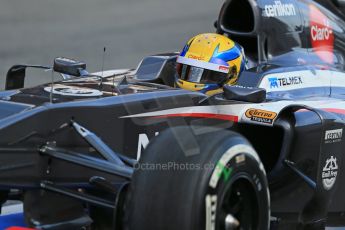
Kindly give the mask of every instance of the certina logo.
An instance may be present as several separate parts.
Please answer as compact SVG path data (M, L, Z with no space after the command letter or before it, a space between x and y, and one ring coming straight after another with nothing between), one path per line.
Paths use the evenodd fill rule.
M337 157L332 156L326 160L326 163L324 167L323 166L322 177L322 182L324 189L329 190L334 186L336 179L338 171Z
M270 88L278 88L283 86L298 85L303 83L301 77L293 77L283 78L271 77L273 78L268 78L270 84Z
M246 117L251 119L253 121L265 123L270 124L272 124L274 119L278 115L274 112L257 109L248 109L245 113Z
M331 143L340 142L342 138L342 135L343 129L336 129L334 130L327 130L325 133L325 143Z
M268 17L278 17L291 16L295 16L296 14L296 10L294 5L290 3L291 4L284 4L280 1L274 1L274 4L266 5L265 6L265 15Z

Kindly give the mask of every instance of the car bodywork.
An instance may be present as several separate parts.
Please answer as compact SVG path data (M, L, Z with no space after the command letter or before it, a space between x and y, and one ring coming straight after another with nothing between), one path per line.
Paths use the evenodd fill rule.
M220 127L237 131L247 138L258 152L267 172L270 185L272 220L283 222L310 222L326 219L330 226L344 225L345 200L341 199L345 188L343 166L345 160L343 156L344 143L343 136L345 113L344 89L345 85L344 59L345 25L340 2L297 0L280 1L266 0L228 0L224 4L216 24L217 32L226 34L240 43L246 50L250 67L240 75L237 86L225 87L223 93L209 97L200 93L174 88L176 52L146 57L136 70L115 70L91 74L77 73L78 77L71 77L59 69L65 80L24 89L25 69L30 67L47 69L51 67L18 65L11 68L7 74L6 90L0 93L0 183L3 201L11 198L14 189L27 193L38 189L57 193L105 208L116 209L117 205L108 200L95 196L87 196L79 190L108 190L98 182L95 176L103 178L115 188L113 192L118 199L122 187L129 183L133 168L127 166L139 158L150 139L169 127L200 125L207 127ZM37 227L46 224L43 219L37 219ZM53 198L43 195L39 198L48 202ZM33 216L43 210L36 206ZM29 208L31 198L24 198ZM122 159L110 157L112 153ZM243 20L235 25L235 20Z

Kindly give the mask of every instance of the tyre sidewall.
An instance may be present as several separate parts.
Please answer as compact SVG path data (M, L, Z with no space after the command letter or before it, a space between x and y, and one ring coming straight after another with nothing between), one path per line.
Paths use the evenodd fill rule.
M237 144L228 146L229 147L220 157L217 162L216 167L213 171L211 176L209 176L208 186L206 190L206 194L204 195L206 213L205 218L205 230L218 229L218 227L214 220L218 221L221 203L228 190L232 189L233 184L240 179L245 179L250 183L255 194L252 195L256 197L257 203L257 229L269 229L269 218L270 214L269 199L269 193L267 184L266 175L261 163L256 154L252 154L256 151L246 151L241 149L251 149L253 150L251 146L247 144ZM225 159L225 155L230 151L235 149L238 148L238 152L233 155L229 160L226 160L226 164L220 164L221 158ZM220 175L217 183L212 182L215 176L213 175L219 175L220 169L224 170L228 170L227 173L232 173L227 177L223 171ZM210 199L214 201L215 197L217 199L216 212L215 214L212 210L213 207L209 207Z
M135 230L139 229L194 230L207 229L205 230L218 229L212 224L212 218L217 218L217 214L209 215L210 209L206 204L207 197L212 196L222 197L237 176L246 175L253 183L259 206L259 224L256 229L269 229L269 195L266 175L260 160L255 151L248 141L238 133L226 130L218 130L214 132L194 136L200 152L196 155L188 155L179 145L178 139L185 136L184 133L189 132L189 127L176 127L162 133L150 143L141 159L141 163L159 164L168 162L185 163L197 165L212 165L213 167L207 169L183 171L159 171L137 170L134 174L126 204L124 221L126 229ZM215 186L211 186L212 175L216 172L218 162L230 151L234 152L231 157L227 159L225 165L233 169L229 180L219 177ZM220 206L217 202L215 209Z

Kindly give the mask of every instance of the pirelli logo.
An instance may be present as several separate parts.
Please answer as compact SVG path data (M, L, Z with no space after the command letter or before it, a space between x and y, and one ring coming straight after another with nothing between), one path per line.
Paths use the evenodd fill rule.
M259 122L262 123L272 124L277 115L278 114L274 112L257 109L248 109L245 113L246 117L249 118L253 121Z
M342 138L343 129L335 129L333 130L327 130L325 133L325 143L332 143L339 142L343 139Z

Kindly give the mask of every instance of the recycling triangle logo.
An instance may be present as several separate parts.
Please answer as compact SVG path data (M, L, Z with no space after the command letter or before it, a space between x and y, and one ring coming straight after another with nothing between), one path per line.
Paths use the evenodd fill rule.
M337 160L334 156L332 156L326 160L326 163L324 167L323 166L322 177L322 181L324 189L329 190L334 186L336 179L338 171L338 167Z

